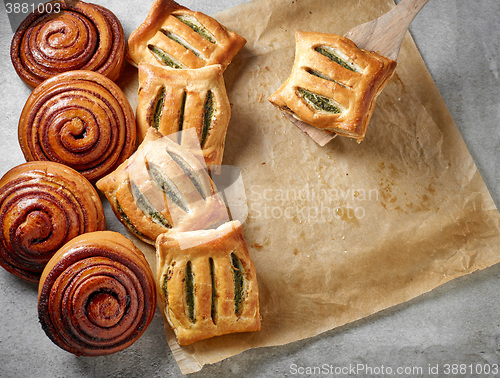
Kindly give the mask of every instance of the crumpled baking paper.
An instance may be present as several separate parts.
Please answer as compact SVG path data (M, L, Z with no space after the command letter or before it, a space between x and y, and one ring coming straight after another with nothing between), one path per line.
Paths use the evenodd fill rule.
M213 16L229 29L245 37L249 41L225 72L226 85L232 106L232 116L227 135L224 163L241 169L248 209L244 232L258 274L262 328L261 332L221 336L180 348L167 325L167 339L182 372L189 373L250 348L279 345L314 336L418 296L452 279L492 265L500 261L500 217L483 181L411 37L407 35L401 50L395 74L379 97L364 141L359 145L354 140L338 137L324 147L320 147L289 122L267 99L289 75L294 57L296 30L344 34L352 27L378 17L395 6L391 0L358 1L340 0L256 0ZM135 71L131 67L122 83L133 107L137 104L137 85ZM154 249L138 242L150 262L154 266Z

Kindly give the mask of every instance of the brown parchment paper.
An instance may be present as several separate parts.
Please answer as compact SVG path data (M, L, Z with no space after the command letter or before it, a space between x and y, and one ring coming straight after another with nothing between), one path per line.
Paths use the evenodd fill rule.
M233 111L227 137L224 164L234 165L242 171L249 211L244 227L245 236L258 273L262 329L259 333L229 335L199 342L187 347L178 347L171 330L166 337L183 374L198 371L204 364L216 362L250 348L279 345L313 336L418 296L452 279L500 262L500 219L499 214L455 125L411 38L407 35L401 51L396 72L380 96L365 139L360 145L353 140L338 137L324 147L320 147L290 123L266 100L286 79L292 67L295 46L294 33L298 30L343 34L356 25L376 18L394 6L393 0L354 1L344 0L256 0L214 16L222 23L248 40L247 44L224 74ZM137 89L136 76L125 82L132 106L136 105ZM150 262L154 266L154 251L148 246L141 244Z

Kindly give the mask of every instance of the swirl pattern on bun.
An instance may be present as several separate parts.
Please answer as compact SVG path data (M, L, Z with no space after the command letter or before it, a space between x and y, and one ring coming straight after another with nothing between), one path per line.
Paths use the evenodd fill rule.
M79 70L63 73L45 81L32 92L25 105L20 118L18 132L21 148L27 161L54 161L69 166L83 174L89 181L94 182L111 172L132 154L135 148L136 128L133 111L125 95L116 84L104 76L95 72Z
M132 344L140 337L152 320L156 306L156 296L154 276L144 256L129 239L118 233L110 231L102 231L82 235L72 240L60 249L48 263L40 280L38 302L39 319L43 329L49 338L58 346L76 355L94 356L110 354L124 349Z
M30 14L20 25L14 35L11 45L11 59L18 75L28 85L35 87L43 81L60 73L75 70L88 70L98 72L116 81L124 68L126 43L123 29L121 23L111 11L101 6L73 0L57 0L46 4L42 12L36 11Z
M83 233L104 230L105 222L102 204L96 191L90 183L76 171L63 165L51 162L32 162L19 165L5 174L0 181L0 225L3 231L0 235L0 264L8 271L25 280L38 281L46 264L58 249L71 239Z

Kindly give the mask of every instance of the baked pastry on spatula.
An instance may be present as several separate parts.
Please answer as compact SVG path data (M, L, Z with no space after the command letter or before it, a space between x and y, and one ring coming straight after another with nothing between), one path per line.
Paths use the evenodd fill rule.
M297 32L295 61L290 75L283 85L269 98L270 102L297 119L322 130L344 136L354 138L360 141L364 138L368 124L374 109L376 99L395 70L396 62L376 53L358 48L352 41L339 35L309 32Z

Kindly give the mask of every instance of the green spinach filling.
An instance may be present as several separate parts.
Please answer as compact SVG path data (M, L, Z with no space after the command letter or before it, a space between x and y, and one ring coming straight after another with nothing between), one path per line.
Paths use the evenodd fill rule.
M148 47L152 54L163 64L176 69L180 69L184 68L184 65L176 60L161 49L153 45L148 45Z
M156 165L150 164L148 173L152 179L161 189L168 198L185 212L189 212L189 208L183 199L183 197L176 185L167 177L164 176Z
M184 118L186 101L187 97L187 92L185 91L184 90L181 102L181 107L179 113L179 118L178 131L182 131L183 129Z
M241 312L243 303L245 296L244 280L245 280L244 276L244 272L242 264L238 257L233 253L231 253L231 258L233 274L234 290L234 304L235 314L237 315Z
M319 46L315 48L315 51L325 56L334 62L349 70L354 72L358 72L353 65L349 62L342 59L338 56L331 50L327 48Z
M157 96L155 100L154 112L153 115L153 121L151 124L155 129L159 129L163 108L165 96L165 89L166 88L162 87Z
M115 207L118 213L120 218L125 224L130 231L134 234L144 239L146 239L150 240L150 239L140 232L133 224L128 217L118 201L116 199L115 203Z
M206 199L208 195L204 190L201 182L197 176L195 172L183 158L177 154L168 150L167 152L175 162L184 172L188 177L204 200Z
M328 81L334 82L345 88L349 88L346 85L338 81L319 71L309 68L305 68L305 71L310 74L312 75Z
M167 287L169 278L169 272L166 272L168 273L163 275L162 289L164 296L165 299L168 305L168 291Z
M181 38L175 34L167 30L161 29L160 31L166 36L193 53L196 57L203 58L202 54L198 51L196 49Z
M211 257L209 260L211 279L212 290L211 297L211 317L214 324L216 323L217 309L217 299L218 297L216 285L215 268L214 261Z
M306 102L308 104L319 110L326 112L333 113L341 113L342 111L341 107L333 101L333 100L302 88L298 88L298 93Z
M206 97L204 105L203 120L200 142L201 147L203 148L207 138L211 131L213 127L213 118L215 109L214 108L214 97L212 91L208 91Z
M196 319L195 310L195 278L192 269L192 265L190 261L189 261L186 266L185 278L186 300L187 314L192 323L195 323Z
M193 17L185 15L177 15L179 16L175 16L178 20L182 22L188 26L205 39L212 43L216 43L216 41L212 34L204 27Z
M139 211L140 210L147 216L155 223L163 227L168 228L172 228L172 226L164 216L160 212L155 209L144 195L139 189L134 182L130 182L131 186L132 193Z

